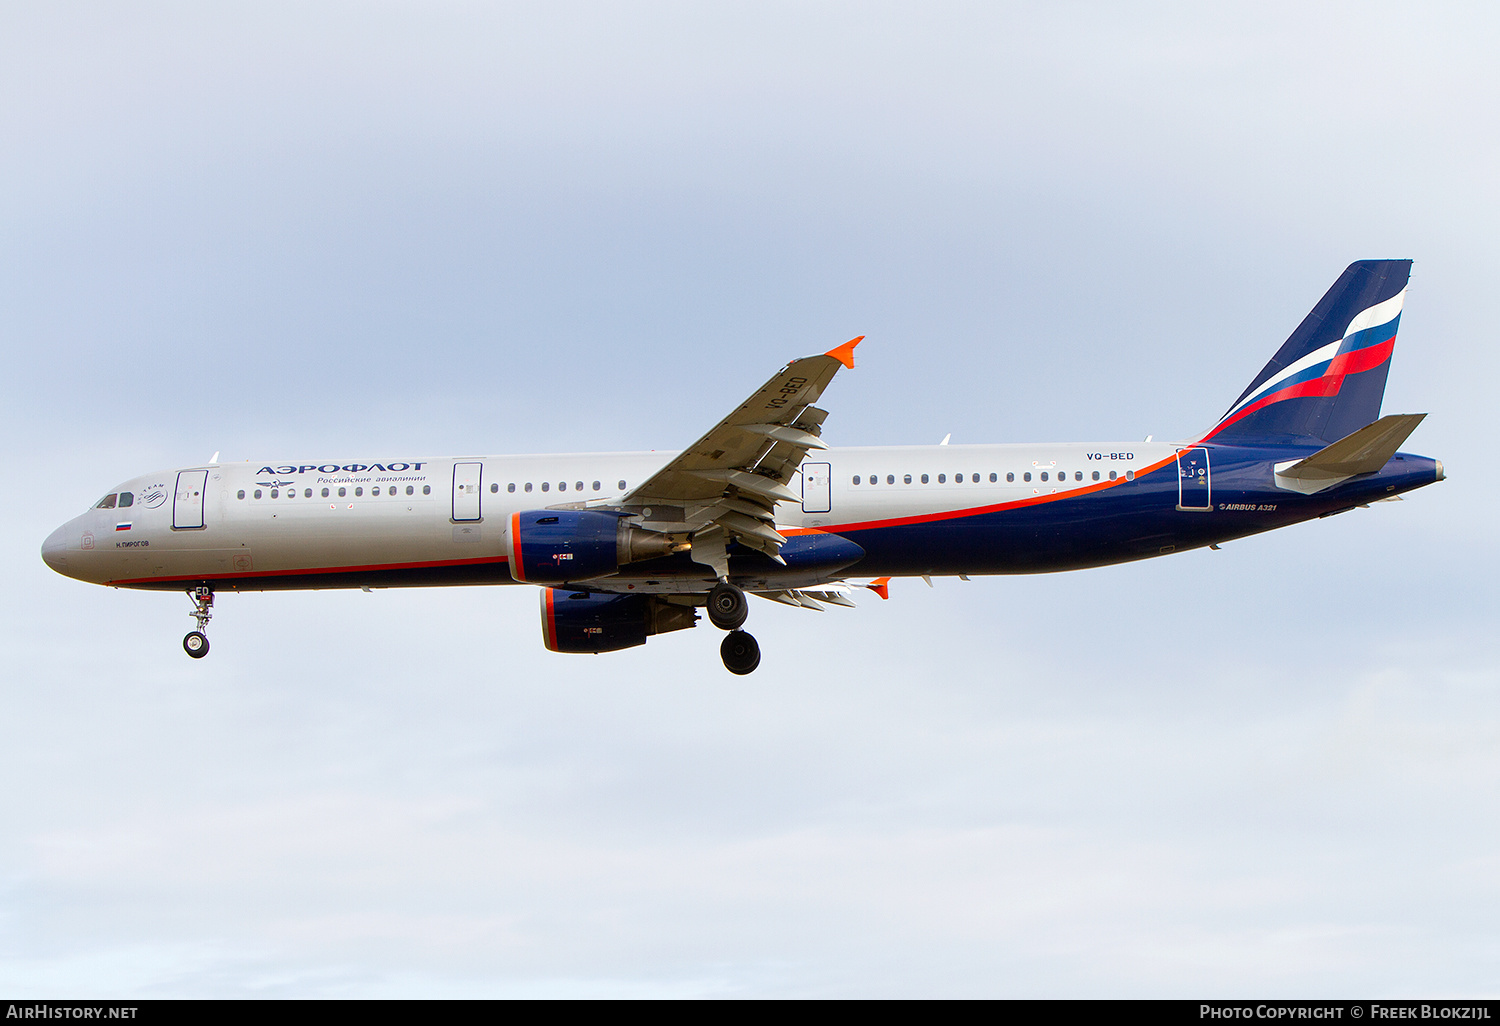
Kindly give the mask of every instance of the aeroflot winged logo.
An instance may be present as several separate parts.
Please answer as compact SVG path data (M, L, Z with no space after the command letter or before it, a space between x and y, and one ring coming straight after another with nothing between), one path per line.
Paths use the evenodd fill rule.
M321 474L374 472L389 473L423 469L425 462L395 462L386 464L374 463L370 464L354 463L346 465L333 464L264 466L256 471L257 475L265 474L276 475L302 474L316 472Z

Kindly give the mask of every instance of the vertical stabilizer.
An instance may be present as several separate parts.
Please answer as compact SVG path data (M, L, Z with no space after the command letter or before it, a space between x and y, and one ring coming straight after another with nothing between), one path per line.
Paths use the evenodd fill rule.
M1349 266L1204 440L1233 444L1327 444L1343 438L1378 419L1412 261L1408 260L1357 261Z

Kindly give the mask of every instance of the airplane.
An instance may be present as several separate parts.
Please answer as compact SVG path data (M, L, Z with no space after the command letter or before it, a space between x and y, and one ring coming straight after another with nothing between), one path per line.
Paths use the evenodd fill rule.
M118 588L187 591L197 626L182 641L188 656L204 657L215 593L301 589L526 584L539 587L543 641L552 652L596 654L644 645L649 637L696 626L699 608L724 635L720 655L731 674L748 674L760 664L760 645L745 629L749 594L800 607L847 606L861 587L886 597L889 578L1052 573L1188 551L1361 507L1445 479L1441 461L1398 451L1426 414L1379 416L1412 261L1370 260L1351 264L1214 426L1196 439L1174 441L829 448L821 438L827 412L815 405L839 369L852 367L861 336L822 354L791 361L697 441L677 454L625 452L414 459L398 452L348 459L199 465L132 477L52 533L41 548L45 563L67 577Z

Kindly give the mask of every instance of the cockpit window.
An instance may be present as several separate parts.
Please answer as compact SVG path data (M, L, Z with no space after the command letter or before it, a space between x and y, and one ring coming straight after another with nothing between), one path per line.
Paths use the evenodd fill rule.
M114 493L111 493L100 500L95 507L97 509L112 509L116 507L118 495Z
M122 508L132 506L134 499L133 493L127 491L119 493L118 506Z

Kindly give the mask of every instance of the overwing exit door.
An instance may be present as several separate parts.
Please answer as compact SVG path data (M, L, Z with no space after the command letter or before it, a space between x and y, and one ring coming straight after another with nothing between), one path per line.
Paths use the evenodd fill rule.
M806 463L802 465L803 497L802 505L804 513L826 513L831 511L831 463Z
M473 522L481 519L481 511L480 507L482 464L477 462L466 462L454 464L453 479L452 517L455 522Z
M1211 477L1208 451L1205 447L1179 450L1177 457L1179 476L1179 498L1177 509L1183 511L1206 511L1212 509L1211 496Z

